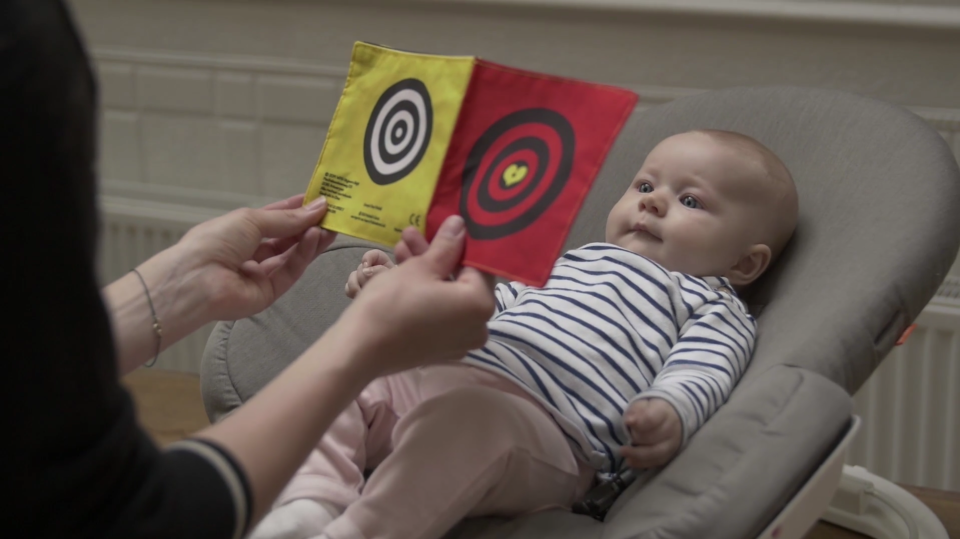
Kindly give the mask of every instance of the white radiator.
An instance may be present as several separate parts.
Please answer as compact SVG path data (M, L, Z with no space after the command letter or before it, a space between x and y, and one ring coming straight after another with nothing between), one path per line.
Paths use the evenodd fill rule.
M855 396L855 413L864 420L860 433L848 453L848 463L860 465L889 480L907 484L960 492L960 276L949 276L935 297L917 320L917 328L902 346L896 347Z
M896 348L855 397L855 410L864 420L862 429L849 454L848 463L861 465L890 480L910 484L960 492L960 276L950 276L918 320L918 326L904 345ZM148 204L140 201L102 197L101 204L104 216L101 250L101 275L105 282L110 282L155 253L175 243L192 226L224 210L197 211L181 205ZM155 368L198 373L202 354L213 323L163 352Z

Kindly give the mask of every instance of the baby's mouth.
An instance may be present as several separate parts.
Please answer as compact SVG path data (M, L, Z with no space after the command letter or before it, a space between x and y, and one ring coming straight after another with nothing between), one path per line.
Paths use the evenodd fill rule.
M649 237L659 241L662 239L647 227L641 223L635 223L631 229L633 233Z

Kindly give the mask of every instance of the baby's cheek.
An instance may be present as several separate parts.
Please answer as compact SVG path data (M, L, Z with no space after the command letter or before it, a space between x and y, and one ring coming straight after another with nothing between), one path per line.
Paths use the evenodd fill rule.
M691 247L685 250L688 266L692 269L686 273L699 276L715 276L725 274L729 267L731 258L736 259L735 255L730 254L734 251L729 246L725 237L706 234L699 241L691 242Z
M716 265L714 261L716 258L712 252L714 247L708 243L691 242L684 245L679 249L671 249L670 257L674 260L674 267L669 269L696 276L701 276L712 275Z

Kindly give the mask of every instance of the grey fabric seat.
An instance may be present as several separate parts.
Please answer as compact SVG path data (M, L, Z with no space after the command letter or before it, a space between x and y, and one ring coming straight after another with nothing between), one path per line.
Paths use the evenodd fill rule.
M654 145L667 136L695 128L727 129L751 135L779 154L795 176L800 196L801 218L797 234L778 264L745 295L759 321L760 335L753 362L727 404L693 437L687 449L646 485L634 485L620 498L604 523L568 513L550 512L513 520L479 519L462 523L450 537L517 538L740 538L756 536L794 495L847 428L851 417L851 394L861 386L934 293L954 259L960 242L960 171L944 140L918 117L893 105L839 92L790 87L728 89L696 95L634 114L620 135L572 230L566 248L603 239L605 217ZM329 252L321 255L298 284L269 310L253 318L217 325L204 354L202 372L204 403L214 421L252 396L328 328L348 302L343 293L344 282L370 244L342 237Z

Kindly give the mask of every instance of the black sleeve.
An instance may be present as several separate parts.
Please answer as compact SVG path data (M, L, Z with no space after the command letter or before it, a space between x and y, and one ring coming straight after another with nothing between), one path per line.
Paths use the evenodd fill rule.
M0 532L4 537L109 538L169 537L240 538L248 525L250 496L243 473L225 450L193 440L161 453L137 425L131 398L119 384L109 320L101 298L95 268L98 221L95 191L96 89L89 64L65 6L58 0L0 0L0 255L0 295L4 308L0 331L3 369L0 373L0 483L5 501L0 506Z

